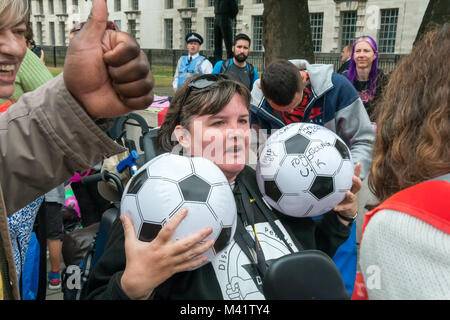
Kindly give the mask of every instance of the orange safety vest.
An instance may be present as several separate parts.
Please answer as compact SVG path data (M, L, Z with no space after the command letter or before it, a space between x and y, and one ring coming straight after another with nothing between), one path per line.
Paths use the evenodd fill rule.
M450 234L450 183L442 180L432 180L424 182L418 184L403 190L393 195L377 207L365 215L365 220L362 229L361 242L363 238L364 231L370 220L378 211L388 209L398 211L415 217L425 222L446 233ZM367 300L368 296L364 281L362 274L358 272L356 277L354 290L353 291L352 300Z

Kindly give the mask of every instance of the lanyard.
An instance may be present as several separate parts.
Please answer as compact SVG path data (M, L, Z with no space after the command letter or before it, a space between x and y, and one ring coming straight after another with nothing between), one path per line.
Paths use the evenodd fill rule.
M256 205L264 216L267 221L278 238L281 239L290 252L291 253L295 253L291 247L288 243L283 233L279 227L275 222L272 216L267 211L268 208L258 199L250 199L246 186L246 184L243 180L239 180L239 185L242 196L244 208L247 215L247 210L245 207L245 203L251 203L252 207ZM303 249L300 244L297 244L300 250L304 250Z
M251 225L254 235L254 241L245 228L241 219L238 219L237 224L237 229L235 235L235 240L249 259L250 259L257 268L261 276L263 277L268 267L255 227L255 206L257 203L254 199L250 199L248 192L244 183L240 179L237 183L242 199L243 207L248 224ZM284 243L291 253L294 252L287 242L281 229L277 226L271 216L261 209L261 211L269 223L272 229L276 234ZM248 248L254 248L257 259L256 263Z

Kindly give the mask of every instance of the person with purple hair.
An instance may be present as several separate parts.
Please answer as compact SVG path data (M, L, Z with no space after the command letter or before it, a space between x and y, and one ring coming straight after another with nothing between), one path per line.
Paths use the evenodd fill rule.
M387 77L382 70L378 68L378 52L375 40L369 36L363 36L356 39L354 43L351 58L351 62L348 70L345 74L358 92L360 97L369 116L372 119L374 107L381 96L387 81Z

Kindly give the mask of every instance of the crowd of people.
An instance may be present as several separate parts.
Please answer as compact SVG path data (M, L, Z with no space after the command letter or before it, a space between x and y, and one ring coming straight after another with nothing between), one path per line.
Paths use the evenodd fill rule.
M250 242L233 239L226 254L229 261L228 274L248 274L247 278L232 281L221 272L223 267L215 260L195 270L206 261L203 254L215 244L213 240L203 241L213 230L205 228L175 242L170 240L176 228L190 212L182 209L162 227L156 238L150 242L138 241L130 218L121 215L113 224L104 253L91 272L82 295L84 299L265 299L261 280L269 261L303 250L315 249L325 252L338 267L347 290L354 298L387 299L448 299L450 290L450 264L446 256L450 250L449 183L450 162L449 65L445 63L450 43L450 24L446 23L426 35L399 64L388 78L378 66L377 43L369 36L360 37L342 51L342 68L336 73L333 65L317 65L301 59L275 61L265 67L260 79L258 70L248 62L251 38L239 33L232 41L221 28L227 49L227 59L216 58L213 62L198 53L204 40L198 32L185 35L188 54L179 59L173 82L174 96L158 134L156 145L167 153L178 149L182 155L208 157L221 169L232 188L238 210L238 223ZM0 96L8 106L0 117L0 262L0 295L0 299L21 299L19 286L27 244L38 209L44 201L44 212L61 212L63 183L77 172L86 172L103 160L125 150L105 134L115 117L149 106L153 100L153 78L148 61L134 39L107 21L107 9L104 1L95 0L88 21L73 28L62 76L50 77L37 52L27 48L31 40L25 41L29 16L27 0L0 1ZM339 135L350 148L355 167L351 188L343 201L317 219L288 217L264 204L253 169L237 159L248 158L251 129L273 131L295 122L307 122L324 126ZM356 224L357 196L365 178L381 204L366 216L360 254L361 273L357 275ZM60 252L60 223L50 218L49 252ZM49 284L56 288L60 280L58 258L53 258ZM257 233L275 233L280 240L275 247L271 242L259 243ZM203 151L212 148L224 151L223 162ZM246 202L249 196L254 200L251 220ZM379 281L372 281L374 266L379 270ZM225 145L236 145L232 150L217 146ZM200 135L194 127L202 127Z

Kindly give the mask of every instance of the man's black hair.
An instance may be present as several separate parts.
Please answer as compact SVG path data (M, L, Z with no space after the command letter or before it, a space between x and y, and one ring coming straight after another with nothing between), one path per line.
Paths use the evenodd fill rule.
M251 41L249 36L245 34L241 33L235 36L233 45L236 45L237 41L240 40L245 40L249 42L249 46L251 43Z
M261 88L265 97L270 99L277 104L282 106L286 106L290 104L294 98L295 93L303 91L303 85L298 68L292 63L287 60L278 60L273 62L266 67L261 77Z

